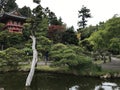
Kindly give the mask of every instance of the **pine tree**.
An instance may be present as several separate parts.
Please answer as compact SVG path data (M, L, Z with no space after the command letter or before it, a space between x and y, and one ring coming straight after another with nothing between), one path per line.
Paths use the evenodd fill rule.
M17 0L8 0L7 4L5 6L4 10L5 12L9 12L17 8L18 8L18 6L16 2L15 1Z
M91 9L88 9L84 6L83 5L80 11L77 12L79 12L78 17L79 18L83 19L78 22L78 26L81 28L85 28L86 24L87 26L86 22L87 22L86 18L90 18L91 17L90 10Z

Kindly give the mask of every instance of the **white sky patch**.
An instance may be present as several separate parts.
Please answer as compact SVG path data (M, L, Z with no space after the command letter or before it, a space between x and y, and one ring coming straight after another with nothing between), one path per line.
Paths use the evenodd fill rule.
M78 28L77 25L78 20L81 20L79 19L78 18L78 10L80 10L82 6L83 5L87 7L87 8L91 10L91 12L90 12L92 16L92 18L88 19L88 25L95 25L99 23L101 21L105 21L111 18L115 14L120 14L120 0L41 0L41 4L45 9L45 7L49 7L51 11L52 11L58 16L56 17L61 17L64 23L66 23L68 27L73 26L74 26L76 30ZM36 6L36 4L32 2L34 1L32 0L16 0L16 1L20 7L26 6L25 5L30 7L32 8Z

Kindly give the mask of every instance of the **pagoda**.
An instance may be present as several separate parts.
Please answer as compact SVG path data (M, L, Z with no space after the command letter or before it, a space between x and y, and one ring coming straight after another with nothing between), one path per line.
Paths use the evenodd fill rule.
M27 17L23 17L17 10L15 10L11 12L4 12L0 14L0 22L5 24L4 28L2 29L5 30L9 30L7 31L12 32L15 33L13 32L18 33L22 33L23 27L24 22L25 24L26 18Z

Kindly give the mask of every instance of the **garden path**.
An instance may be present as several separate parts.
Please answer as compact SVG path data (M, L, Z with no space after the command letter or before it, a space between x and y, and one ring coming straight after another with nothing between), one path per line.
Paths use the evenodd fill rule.
M104 70L119 70L120 72L120 59L115 57L112 57L112 61L110 62L109 62L102 64L101 65Z

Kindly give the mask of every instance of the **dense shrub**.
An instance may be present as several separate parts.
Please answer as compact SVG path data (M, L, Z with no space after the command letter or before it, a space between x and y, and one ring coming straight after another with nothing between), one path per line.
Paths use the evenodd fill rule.
M3 68L7 67L7 69L13 69L11 70L15 69L18 69L19 68L19 64L22 60L24 56L24 52L21 50L19 50L15 48L9 48L5 50L0 52L0 64L1 68Z
M92 65L92 61L90 57L87 57L87 56L80 53L80 51L82 52L81 48L80 50L79 48L80 47L74 47L74 46L70 48L70 46L67 46L63 44L58 43L60 44L57 44L53 45L51 50L50 55L51 59L55 62L53 62L53 66L68 66L70 70L71 69L80 70L87 69ZM75 52L78 51L79 51L79 52Z
M76 59L71 62L73 63L69 63L69 67L70 69L81 70L90 69L90 68L92 65L92 61L90 57L84 56L77 56L74 58Z

